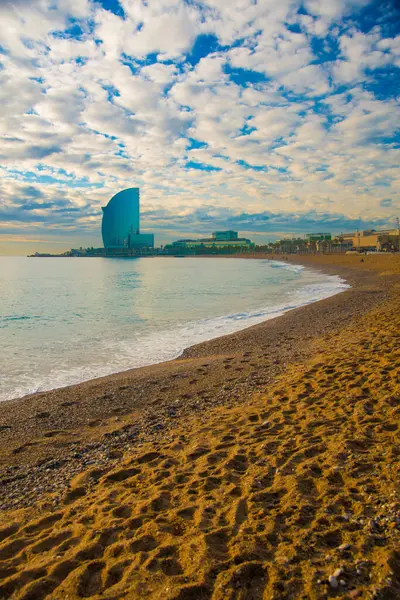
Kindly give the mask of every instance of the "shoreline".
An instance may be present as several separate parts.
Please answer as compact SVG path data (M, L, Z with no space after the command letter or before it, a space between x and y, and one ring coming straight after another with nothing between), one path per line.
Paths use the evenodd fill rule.
M143 442L165 435L176 428L178 422L193 413L221 406L232 406L246 403L252 395L272 384L290 364L305 362L312 354L314 341L335 331L384 299L388 292L373 270L359 267L359 257L347 257L347 266L319 256L292 256L290 262L316 268L343 278L353 287L338 294L289 311L280 316L231 334L212 339L190 347L174 360L120 372L70 386L0 402L0 481L4 487L6 501L0 497L0 509L10 508L9 491L12 497L11 506L28 505L59 486L65 487L70 476L84 469L92 461L104 463L110 460L113 449L128 451ZM248 259L266 259L271 255L248 255ZM42 483L39 491L37 484L38 478ZM20 496L21 487L26 491Z
M243 323L241 327L233 331L226 331L223 333L218 333L216 329L210 337L201 341L195 341L184 347L177 353L171 354L171 357L146 364L138 366L133 366L110 372L92 376L86 379L76 381L34 391L29 391L20 395L16 395L12 397L0 398L0 405L5 402L14 402L30 397L67 388L71 388L75 386L90 382L102 380L113 375L119 375L139 369L146 368L161 364L168 363L181 358L193 347L202 344L206 344L216 339L227 337L258 325L262 325L266 321L281 317L289 311L299 309L310 304L329 298L345 291L350 285L338 275L332 274L326 274L314 268L309 268L310 272L337 278L335 285L334 291L329 291L329 295L323 298L299 300L298 306L293 306L278 304L265 309L259 308L252 309L251 313L247 313L248 317ZM226 319L236 316L230 312L213 318L203 317L199 322L207 322L210 320L216 320ZM254 320L254 312L259 313L265 311L261 321L257 322L247 322ZM269 257L268 259L285 266L289 263L283 259ZM248 256L253 260L266 260L265 256ZM220 256L202 257L194 256L189 258L221 258ZM232 258L245 260L247 257L237 255ZM162 335L166 331L159 331L158 333ZM222 258L231 258L230 255ZM324 285L329 281L321 282ZM298 266L303 266L300 262Z

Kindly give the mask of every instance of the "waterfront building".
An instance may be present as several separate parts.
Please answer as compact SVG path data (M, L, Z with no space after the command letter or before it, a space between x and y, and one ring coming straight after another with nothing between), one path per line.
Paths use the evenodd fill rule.
M114 195L108 203L106 207L103 207L102 232L103 244L106 249L133 249L149 247L154 248L154 234L144 234L140 233L140 195L139 188L128 188Z
M309 242L313 243L318 242L329 241L333 238L332 237L331 233L309 233L305 235L305 237Z
M301 253L316 252L335 253L356 251L363 252L379 252L383 251L394 252L399 251L400 241L400 229L374 230L372 229L346 233L335 236L329 233L313 233L307 234L303 238L286 238L276 241L273 245L275 251L286 253Z
M213 233L211 238L187 239L183 239L175 241L171 245L166 247L167 252L174 252L179 251L183 253L195 253L197 254L215 252L230 253L237 251L242 252L254 248L254 244L248 239L238 237L238 232L228 230L230 231L218 231Z
M398 229L375 230L363 230L355 232L341 234L340 239L350 244L354 250L361 251L399 251L400 233Z

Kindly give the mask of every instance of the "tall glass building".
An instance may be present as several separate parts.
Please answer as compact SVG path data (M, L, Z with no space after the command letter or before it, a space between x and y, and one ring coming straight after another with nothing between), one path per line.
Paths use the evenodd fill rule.
M154 247L154 234L140 234L140 210L139 203L140 197L139 188L128 188L114 195L108 203L106 207L103 207L102 231L103 243L105 248L129 248Z

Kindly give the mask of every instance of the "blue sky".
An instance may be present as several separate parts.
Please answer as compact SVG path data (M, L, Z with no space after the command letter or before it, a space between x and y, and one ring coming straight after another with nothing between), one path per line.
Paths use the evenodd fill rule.
M141 188L142 230L155 231L157 244L222 228L234 228L261 243L281 236L319 230L344 231L359 228L393 226L400 211L399 172L400 8L396 0L231 0L100 0L3 0L0 4L0 99L0 253L25 253L34 249L60 251L76 245L100 245L101 208L115 192L134 185Z

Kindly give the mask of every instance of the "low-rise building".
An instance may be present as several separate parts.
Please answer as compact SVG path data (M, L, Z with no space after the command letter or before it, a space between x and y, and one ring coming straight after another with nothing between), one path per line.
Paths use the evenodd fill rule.
M363 252L368 251L399 251L399 232L395 229L387 230L363 230L355 232L341 234L338 238L352 245L352 249Z
M286 238L279 240L273 244L275 250L286 253L302 253L312 252L335 253L354 251L364 252L371 251L399 251L400 241L400 231L396 229L390 230L365 230L347 233L342 233L334 237L331 233L310 233L305 235L304 238Z
M305 234L305 238L311 243L316 242L329 241L333 238L331 233L307 233L309 234Z
M248 250L254 248L255 244L246 238L240 238L237 232L229 230L230 231L218 231L213 233L211 238L185 239L178 240L165 247L166 253L173 253L177 251L189 253L191 250L193 253L212 252L227 252Z

